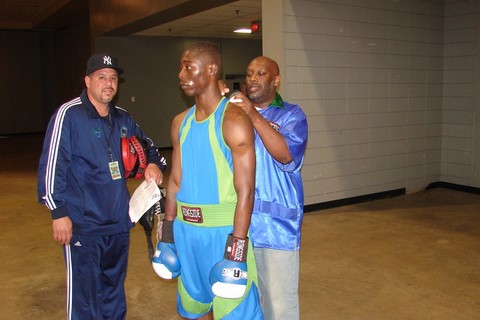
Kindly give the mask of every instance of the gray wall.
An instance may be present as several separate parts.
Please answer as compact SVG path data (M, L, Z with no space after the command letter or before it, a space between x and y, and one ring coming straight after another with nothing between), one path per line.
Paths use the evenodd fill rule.
M117 103L120 106L128 110L146 133L150 136L159 147L171 147L170 134L170 124L174 116L193 104L193 100L184 96L179 86L178 76L180 55L185 47L190 43L199 41L199 39L160 37L145 37L133 36L125 38L98 37L96 43L96 52L108 52L118 57L121 65L125 72L122 76ZM222 48L223 64L223 74L231 74L244 73L248 62L254 57L261 55L262 49L261 41L225 39L207 39L210 41L215 42Z
M480 188L480 173L479 84L480 2L476 0L452 1L425 1L421 0L401 1L360 1L354 0L336 1L282 0L280 5L274 0L262 0L264 55L276 55L281 64L284 98L301 105L306 112L309 122L309 138L303 175L306 205L404 188L409 192L420 191L431 183L441 181ZM275 2L278 10L267 10ZM275 21L284 21L280 30Z
M442 129L441 181L463 185L480 187L480 55L479 51L480 39L480 1L470 0L466 1L446 1L444 11L444 53L443 65L444 73Z

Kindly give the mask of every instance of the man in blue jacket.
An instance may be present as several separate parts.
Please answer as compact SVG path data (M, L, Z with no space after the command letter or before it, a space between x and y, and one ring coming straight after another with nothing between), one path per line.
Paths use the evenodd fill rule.
M299 273L299 253L301 238L301 228L303 217L304 195L301 174L308 134L308 127L306 115L298 105L284 101L277 91L280 81L279 67L275 61L267 57L261 56L250 61L246 73L246 81L248 97L239 92L233 93L231 99L244 110L253 123L255 130L256 176L254 205L250 230L258 272L259 286L263 304L263 311L266 320L299 320L299 300L298 295Z
M102 319L125 319L127 307L124 286L128 259L130 230L134 225L129 216L129 201L130 197L126 184L126 162L122 142L133 137L147 142L144 147L144 177L150 183L161 185L166 164L151 140L146 136L128 113L111 102L117 92L119 76L123 71L119 66L116 58L108 54L96 54L91 56L87 63L85 80L86 88L80 96L60 106L51 118L46 133L38 171L38 200L47 206L51 212L53 223L53 239L63 245L67 276L67 319L95 320Z

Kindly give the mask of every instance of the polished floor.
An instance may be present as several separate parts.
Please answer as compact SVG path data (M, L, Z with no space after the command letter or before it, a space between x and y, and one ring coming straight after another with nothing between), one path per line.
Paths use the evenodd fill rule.
M480 195L444 189L433 189L422 193L340 207L307 214L304 221L300 288L301 320L480 320ZM50 214L47 209L36 202L36 174L38 155L42 144L40 135L23 135L0 139L0 258L0 319L43 320L65 319L65 274L61 249L52 239ZM161 319L178 319L175 310L175 281L160 280L154 273L147 258L147 248L144 233L140 225L132 230L132 242L126 287L129 310L127 320ZM129 187L134 190L138 182L130 181Z

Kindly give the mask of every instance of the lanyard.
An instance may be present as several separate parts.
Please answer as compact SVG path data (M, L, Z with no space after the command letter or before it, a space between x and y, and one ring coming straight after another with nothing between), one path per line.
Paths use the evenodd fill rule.
M106 143L109 154L110 160L112 162L114 161L113 156L110 145L110 141L113 135L113 130L112 119L110 111L110 107L108 107L108 125L110 133L110 134L107 138L106 130L104 135L105 137ZM102 120L102 127L104 127L103 118Z
M108 165L112 179L113 180L119 180L123 177L120 171L120 167L118 161L114 161L113 154L110 145L111 140L114 134L114 123L113 123L110 111L110 106L108 109L108 125L110 133L109 137L107 137L106 130L104 135L105 137L106 143L110 158L110 161ZM104 126L103 121L105 119L102 119L102 127Z

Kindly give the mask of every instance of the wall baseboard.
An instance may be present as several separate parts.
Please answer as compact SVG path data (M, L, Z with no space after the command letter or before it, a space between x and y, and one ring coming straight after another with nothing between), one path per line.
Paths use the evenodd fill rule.
M426 189L428 190L429 189L442 188L465 192L467 193L480 194L480 188L455 184L446 182L440 182L435 182L428 185Z
M342 199L335 200L321 203L307 205L303 207L305 213L343 206L350 205L382 199L384 199L392 197L406 194L406 188L401 188L399 189L391 190L377 193ZM426 190L441 188L450 189L458 191L476 194L480 194L480 188L473 187L444 182L439 181L439 182L430 183L426 188Z
M405 194L405 188L400 188L402 189L398 189L387 191L371 194L336 200L321 203L313 204L308 205L304 206L304 213L315 211L344 206L349 205L372 201L374 200L383 199Z

